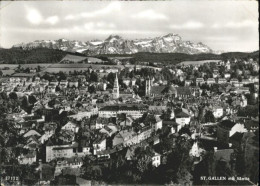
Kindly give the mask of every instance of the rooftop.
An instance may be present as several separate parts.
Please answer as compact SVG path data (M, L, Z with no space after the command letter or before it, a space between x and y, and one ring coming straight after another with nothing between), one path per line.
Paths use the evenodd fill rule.
M31 73L30 74L24 73L23 73L16 73L11 76L13 77L32 77L36 75Z
M219 126L230 129L235 125L235 123L229 120L224 120L220 122L219 125Z
M106 106L100 109L100 111L112 111L127 110L144 110L144 106L138 105L108 105L110 106Z

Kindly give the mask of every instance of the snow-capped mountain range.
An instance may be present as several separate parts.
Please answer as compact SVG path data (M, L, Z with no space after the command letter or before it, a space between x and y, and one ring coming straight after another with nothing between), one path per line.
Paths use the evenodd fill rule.
M120 36L116 35L111 35L103 41L99 40L88 41L86 42L72 40L72 41L64 39L54 40L37 40L33 42L19 44L12 46L26 49L38 48L42 47L52 49L57 49L65 51L83 53L91 55L104 54L131 54L140 52L163 53L184 53L188 54L211 53L219 53L214 51L206 45L200 42L198 43L194 43L190 41L183 41L181 37L177 34L168 34L164 36L147 39L136 39L134 40L124 39Z

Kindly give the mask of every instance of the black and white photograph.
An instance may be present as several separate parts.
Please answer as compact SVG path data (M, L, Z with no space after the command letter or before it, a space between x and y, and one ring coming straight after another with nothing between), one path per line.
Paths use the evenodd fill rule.
M71 0L51 0L17 1L0 1L0 186L23 186L62 185L72 186L113 185L170 186L195 185L259 185L259 18L258 1L250 0L167 0L163 1Z

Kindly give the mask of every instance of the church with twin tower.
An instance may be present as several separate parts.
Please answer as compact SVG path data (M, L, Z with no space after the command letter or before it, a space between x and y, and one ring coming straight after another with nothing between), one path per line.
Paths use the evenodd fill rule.
M118 81L117 72L116 75L114 82L112 95L113 97L113 99L118 99L120 97L119 90L119 85ZM151 82L150 78L147 78L145 82L145 96L150 96L151 94Z

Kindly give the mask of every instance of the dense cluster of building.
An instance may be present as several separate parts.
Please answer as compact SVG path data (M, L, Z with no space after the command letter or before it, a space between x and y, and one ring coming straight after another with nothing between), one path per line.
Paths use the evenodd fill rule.
M157 74L161 74L166 69L175 80L173 81L162 76L156 77L142 77L138 75L131 77L118 77L122 68L114 72L106 72L114 75L113 83L99 79L94 82L88 82L85 75L67 75L65 79L59 80L58 75L49 74L53 79L49 81L44 76L33 73L16 73L8 77L2 77L0 90L10 96L14 96L18 99L27 99L36 98L29 113L20 107L8 113L8 117L15 122L16 126L20 131L20 135L26 139L26 143L23 148L28 149L27 153L21 154L18 158L20 164L39 164L41 183L48 183L57 176L66 172L80 177L80 170L86 156L101 162L111 158L114 154L122 151L126 160L131 161L134 155L133 150L139 146L145 146L148 142L152 146L160 144L160 135L165 129L169 129L171 135L175 135L188 128L191 132L191 138L195 141L190 151L190 155L198 159L197 164L203 159L202 152L214 149L215 157L229 163L232 152L244 145L246 159L255 158L253 153L259 150L258 146L251 142L259 128L259 118L239 116L237 111L250 105L253 99L258 104L259 75L253 75L248 66L252 66L253 72L259 72L259 64L251 60L240 62L245 65L243 70L238 68L235 72L232 68L238 60L229 60L216 63L210 74L208 70L203 70L201 66L206 66L211 64L157 67L153 69ZM151 158L151 164L155 167L160 166L165 155L157 152L155 147ZM208 140L210 144L208 149L201 145L200 140ZM44 175L47 168L53 170L53 175ZM136 68L124 67L131 71L136 71ZM139 65L137 70L148 67ZM144 91L144 95L137 94ZM95 91L90 91L94 87Z

